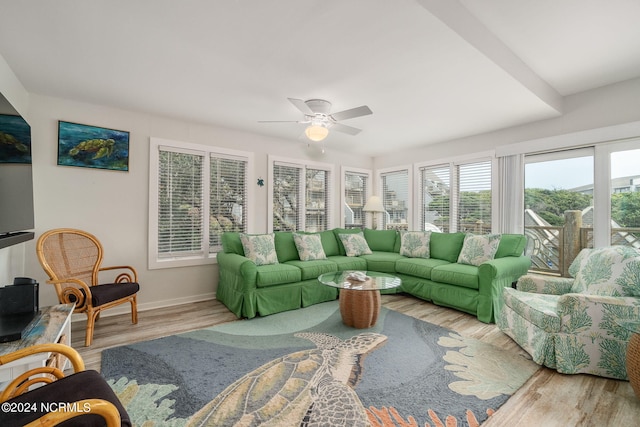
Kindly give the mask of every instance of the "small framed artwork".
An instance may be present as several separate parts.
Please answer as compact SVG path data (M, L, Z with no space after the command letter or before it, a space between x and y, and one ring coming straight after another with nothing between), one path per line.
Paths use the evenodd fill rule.
M129 132L88 125L59 121L58 126L58 165L105 169L123 171L129 171Z
M15 163L32 164L31 149L31 136L30 127L22 117L14 115L8 115L0 114L0 163Z

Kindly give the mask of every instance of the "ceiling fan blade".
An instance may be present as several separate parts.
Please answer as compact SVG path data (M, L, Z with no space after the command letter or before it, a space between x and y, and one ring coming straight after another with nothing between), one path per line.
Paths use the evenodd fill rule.
M304 114L307 115L313 115L314 113L307 105L304 100L291 98L287 99L299 110Z
M335 120L338 121L354 118L358 117L372 114L371 110L368 106L364 105L359 107L331 114L330 116Z
M335 130L339 132L345 133L351 135L356 135L361 132L361 129L349 126L339 123L333 123L330 128L331 130Z

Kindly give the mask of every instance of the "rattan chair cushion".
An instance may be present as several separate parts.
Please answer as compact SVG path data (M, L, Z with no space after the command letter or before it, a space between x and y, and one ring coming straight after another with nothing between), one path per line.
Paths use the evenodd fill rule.
M139 284L134 282L123 282L125 283L109 284L104 284L91 287L92 301L92 305L95 307L123 298L130 296L138 292L140 288Z
M96 370L86 370L67 376L42 387L32 390L8 400L9 408L14 407L30 408L29 410L17 411L0 411L0 425L5 427L14 426L22 426L41 417L47 411L40 411L48 406L55 410L55 405L87 399L104 399L114 404L120 413L122 425L124 427L132 425L128 414L111 388ZM105 426L104 420L101 416L88 414L64 422L58 425L67 427L76 426Z

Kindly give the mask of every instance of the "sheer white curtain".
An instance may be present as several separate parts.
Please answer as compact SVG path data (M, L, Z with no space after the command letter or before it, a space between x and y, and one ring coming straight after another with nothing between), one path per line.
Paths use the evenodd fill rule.
M517 154L515 155L500 157L499 162L499 232L504 233L524 233L524 154Z

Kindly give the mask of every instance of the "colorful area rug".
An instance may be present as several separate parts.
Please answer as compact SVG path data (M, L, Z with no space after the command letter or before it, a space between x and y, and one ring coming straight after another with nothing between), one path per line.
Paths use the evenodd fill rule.
M102 354L102 373L119 396L136 426L225 426L238 425L257 426L478 426L504 403L540 367L524 357L514 357L489 344L461 336L444 328L383 308L376 326L366 330L356 330L342 324L336 301L260 318L243 320L182 334L106 350Z

